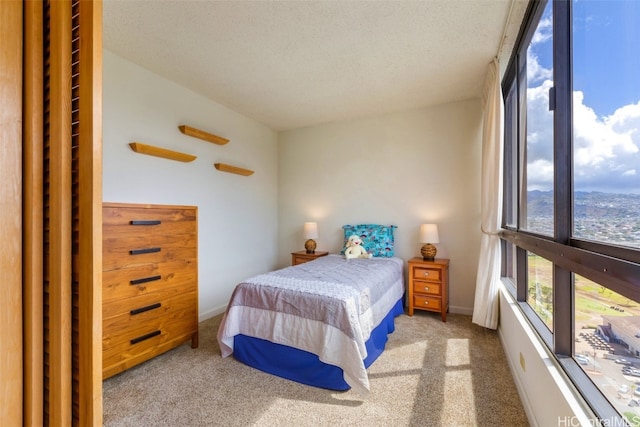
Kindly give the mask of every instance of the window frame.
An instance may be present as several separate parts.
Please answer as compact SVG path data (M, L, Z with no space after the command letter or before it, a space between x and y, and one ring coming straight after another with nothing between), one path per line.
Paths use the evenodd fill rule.
M516 300L520 309L573 383L600 419L623 419L572 357L574 350L574 297L573 274L578 274L636 301L640 301L640 250L573 237L573 166L572 149L573 133L572 94L572 1L552 0L553 32L553 87L549 102L553 105L554 169L554 236L541 235L521 229L526 212L525 202L526 180L524 176L526 143L526 77L526 52L548 0L531 0L513 52L502 81L502 88L505 101L504 176L503 223L500 235L502 240L502 280L511 284L505 288ZM528 251L553 262L553 331L550 331L527 302L527 255ZM507 276L515 271L512 278Z

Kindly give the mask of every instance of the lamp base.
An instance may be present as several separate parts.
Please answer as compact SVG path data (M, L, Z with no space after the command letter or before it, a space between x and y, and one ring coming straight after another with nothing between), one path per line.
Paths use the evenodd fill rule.
M428 244L424 244L421 248L421 253L423 257L423 260L428 261L432 261L434 260L437 253L437 249L436 248L433 244L427 243Z
M311 254L315 253L316 246L316 242L312 239L308 239L305 243L305 245L306 253Z

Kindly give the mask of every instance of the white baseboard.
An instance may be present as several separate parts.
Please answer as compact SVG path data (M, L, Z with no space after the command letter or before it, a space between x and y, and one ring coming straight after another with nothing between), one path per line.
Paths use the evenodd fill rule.
M449 305L449 311L450 313L467 315L471 316L473 313L473 308L471 307L467 307L455 306Z
M204 312L200 312L199 315L199 322L206 320L222 313L226 310L227 305L222 305L224 306L215 307L211 309Z

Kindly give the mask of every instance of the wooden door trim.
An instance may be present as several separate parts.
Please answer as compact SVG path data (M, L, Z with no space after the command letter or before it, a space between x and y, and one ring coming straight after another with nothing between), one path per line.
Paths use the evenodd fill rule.
M102 1L81 1L79 6L80 20L80 43L79 103L79 179L78 202L80 211L79 222L78 284L79 326L79 379L79 418L83 426L98 426L102 424L102 101Z
M47 172L49 189L47 193L48 205L44 207L48 212L48 243L46 258L48 275L45 279L48 297L48 389L46 393L48 400L47 416L49 426L68 426L72 424L72 343L71 339L72 311L72 250L71 209L72 205L71 180L71 9L69 1L49 1L49 59L48 72L49 76L48 133L49 159Z
M0 319L0 396L1 407L0 424L10 426L22 426L23 390L22 289L22 42L22 2L1 2L0 4L0 63L2 67L0 74L0 98L2 102L0 108L0 170L2 174L0 181L0 235L2 239L0 246L0 300L2 304Z
M43 397L44 393L43 380L44 376L43 361L43 237L43 79L43 4L39 1L28 1L24 3L24 78L23 157L23 252L24 364L24 425L34 426L43 425Z

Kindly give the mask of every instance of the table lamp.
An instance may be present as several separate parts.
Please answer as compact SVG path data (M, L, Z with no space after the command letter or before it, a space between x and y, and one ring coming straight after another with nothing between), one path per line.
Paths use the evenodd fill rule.
M306 253L312 254L315 253L316 245L315 239L319 238L318 233L317 223L313 222L305 222L303 233L306 240L305 245Z
M424 243L421 249L421 253L424 261L434 261L437 251L437 250L433 243L439 243L439 236L437 224L422 224L420 228L420 243Z

